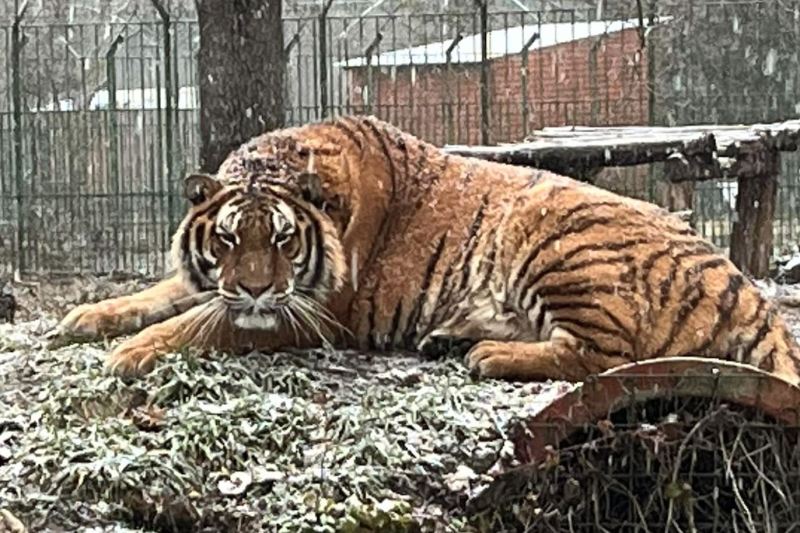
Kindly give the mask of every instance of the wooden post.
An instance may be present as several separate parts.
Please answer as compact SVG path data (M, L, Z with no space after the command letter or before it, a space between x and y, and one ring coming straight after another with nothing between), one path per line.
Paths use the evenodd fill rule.
M778 151L765 149L745 154L737 159L731 174L738 175L738 194L736 200L736 208L737 218L734 222L731 235L730 258L745 274L760 279L768 277L773 245L773 228L774 212L777 194L777 181L780 169L780 157Z
M694 213L694 207L695 181L690 181L674 182L668 179L664 180L657 180L654 187L656 195L656 203L671 212L684 212L688 211L692 213L688 220L693 227L695 220Z

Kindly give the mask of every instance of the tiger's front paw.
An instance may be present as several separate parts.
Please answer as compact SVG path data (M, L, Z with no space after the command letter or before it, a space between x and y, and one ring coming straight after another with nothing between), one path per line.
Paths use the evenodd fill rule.
M101 303L91 304L81 304L70 311L59 323L58 328L62 333L71 335L75 337L85 337L89 338L101 336L106 331L114 328L116 322L113 309L107 304Z
M156 359L166 351L162 348L159 348L159 344L148 339L141 339L137 336L121 344L114 349L106 361L106 368L111 372L117 375L127 377L139 377L152 371L155 365Z
M103 337L117 335L125 333L138 327L138 315L118 304L110 302L100 302L92 304L82 304L71 310L60 322L53 335L65 339L76 341L96 340Z
M114 328L114 321L111 308L101 302L96 304L82 304L72 309L59 323L55 328L43 335L49 349L57 349L75 343L94 341L102 338L105 332Z
M470 349L465 358L465 362L470 372L473 377L490 378L506 378L514 374L514 356L505 349L505 343L489 341L481 341Z

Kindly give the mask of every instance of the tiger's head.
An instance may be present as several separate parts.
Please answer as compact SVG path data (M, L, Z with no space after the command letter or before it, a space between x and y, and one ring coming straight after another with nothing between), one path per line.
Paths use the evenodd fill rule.
M319 179L316 175L304 173L291 184L266 182L225 184L208 175L194 174L185 179L184 194L192 205L174 237L173 255L187 280L200 290L217 290L234 325L243 329L272 330L285 320L293 327L311 323L319 324L319 314L324 312L323 303L329 295L342 287L346 274L346 263L338 229L323 209Z

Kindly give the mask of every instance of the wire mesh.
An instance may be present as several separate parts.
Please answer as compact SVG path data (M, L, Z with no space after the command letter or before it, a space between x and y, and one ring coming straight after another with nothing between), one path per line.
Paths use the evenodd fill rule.
M336 9L323 13L318 10L284 18L286 82L286 124L297 124L347 113L370 112L435 144L519 141L537 127L567 125L685 124L703 122L759 122L789 118L800 112L800 3L792 2L657 2L641 14L633 3L619 3L614 12L597 8L514 11L463 9L457 12L421 12L410 10L353 16ZM166 271L170 234L185 209L175 183L198 161L199 133L196 53L200 42L196 20L175 18L167 29L154 12L150 18L125 22L56 23L22 19L16 38L11 23L0 24L0 269L27 273L134 272L157 275ZM734 213L735 183L707 182L696 185L693 195L698 229L718 246L727 247ZM794 153L783 157L775 229L777 251L789 251L797 244L799 159ZM604 171L602 185L623 193L658 202L659 169L633 168ZM21 130L20 165L15 165L14 134ZM21 54L16 72L12 59L15 42ZM482 61L482 27L486 27L486 60ZM21 109L11 105L17 95Z

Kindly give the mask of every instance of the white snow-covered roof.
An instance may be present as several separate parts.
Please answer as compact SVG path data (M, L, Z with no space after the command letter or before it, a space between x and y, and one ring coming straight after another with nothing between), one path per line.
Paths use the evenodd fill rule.
M637 19L628 20L546 23L512 27L488 32L488 48L487 57L491 59L520 53L527 42L537 32L539 36L531 47L531 50L539 50L591 37L637 28L639 24ZM452 43L453 39L385 52L372 56L371 66L394 66L446 64L446 52ZM451 64L480 62L481 56L481 34L471 34L463 37L451 53ZM336 63L333 65L346 68L367 66L367 57L358 57Z
M166 107L167 94L165 88L138 88L116 90L115 94L116 98L115 104L117 109L157 109ZM195 109L199 107L199 97L197 87L191 86L179 87L178 96L178 109ZM87 108L93 110L106 109L110 106L108 90L103 89L94 93Z

